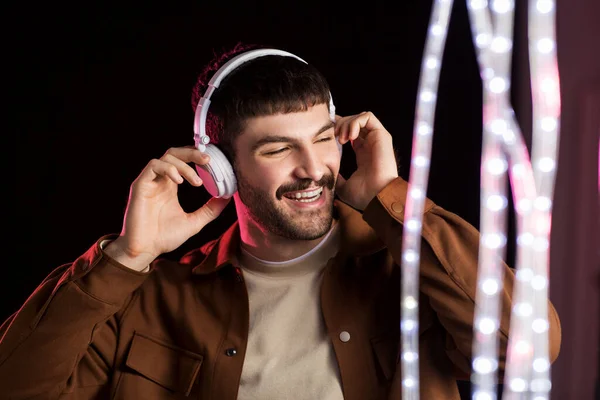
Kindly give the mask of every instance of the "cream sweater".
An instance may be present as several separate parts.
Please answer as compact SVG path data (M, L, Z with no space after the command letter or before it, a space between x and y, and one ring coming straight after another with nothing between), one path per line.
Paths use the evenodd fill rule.
M329 259L335 256L339 247L339 233L336 223L323 240L311 251L297 258L283 262L270 262L258 259L241 248L240 260L248 292L250 316L248 341L237 400L339 400L343 398L338 366L332 344L327 334L320 307L320 292L323 270Z

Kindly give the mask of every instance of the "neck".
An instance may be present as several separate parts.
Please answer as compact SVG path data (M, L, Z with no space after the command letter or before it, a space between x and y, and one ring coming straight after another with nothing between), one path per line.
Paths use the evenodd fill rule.
M242 215L238 212L238 220L240 231L240 236L241 246L248 252L254 256L265 261L278 262L291 260L300 256L308 252L317 246L327 235L313 240L300 240L290 239L277 235L265 230L251 218L247 215ZM336 224L335 219L332 224Z

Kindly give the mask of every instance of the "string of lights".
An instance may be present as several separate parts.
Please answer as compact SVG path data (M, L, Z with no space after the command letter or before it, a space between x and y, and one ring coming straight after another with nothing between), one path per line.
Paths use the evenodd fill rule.
M548 273L551 212L559 134L560 96L555 49L554 0L529 0L528 28L533 110L532 162L510 102L514 0L492 0L490 8L487 0L468 0L467 5L483 86L483 129L481 205L481 234L474 325L473 361L473 400L495 400L499 362L505 363L505 399L531 398L541 400L549 398L550 389L548 347ZM427 188L438 81L453 0L434 0L421 68L414 129L411 167L403 233L401 317L403 399L419 399L418 346L418 297L420 249L422 214ZM498 361L498 331L500 324L500 294L503 289L504 274L502 264L506 247L507 175L510 179L517 218L517 241L516 280L513 294L507 359Z
M508 392L506 398L510 399L531 398L535 400L549 399L551 389L549 352L548 345L548 308L549 257L552 205L554 190L556 163L559 146L560 90L556 55L555 24L555 3L551 0L530 0L528 10L528 34L532 95L532 163L536 189L536 197L530 205L532 209L531 230L533 234L523 239L530 241L533 252L531 269L517 281L518 286L515 291L514 309L511 315L511 335L515 335L509 345L506 379ZM521 338L531 339L526 348Z
M501 139L504 150L510 157L510 175L517 212L517 280L514 291L508 358L505 367L506 373L505 398L518 398L528 390L536 395L535 400L543 400L550 390L547 327L547 257L549 230L548 198L552 196L552 188L545 188L546 195L540 201L535 189L542 172L546 174L544 181L554 182L553 176L548 179L547 174L553 170L557 150L556 141L548 143L547 137L534 132L533 151L534 164L542 171L534 177L525 144L509 100L510 76L514 3L508 0L493 0L490 13L494 16L494 28L489 17L487 1L472 0L467 3L471 20L471 26L484 86L484 143L482 155L482 172L482 237L478 279L477 304L474 329L476 334L473 346L473 398L479 400L496 399L495 378L497 366L497 331L499 324L499 299L497 295L502 289L502 271L499 267L499 257L506 241L504 209L507 201L504 187L494 172L503 174L507 170L504 157L498 154L498 141L494 137ZM542 104L539 118L534 115L537 126L546 132L558 125L551 122L557 115L558 90L550 98L550 105ZM538 75L532 61L532 74L538 82L538 90L545 94L558 87L547 74ZM530 7L530 41L538 44L541 39L542 48L548 50L548 31L536 39L531 31L537 20ZM532 2L538 12L542 10L546 16L555 7L547 1ZM551 57L541 70L554 71ZM541 108L534 90L534 110ZM545 18L543 25L553 27L553 22ZM490 171L490 160L497 168ZM498 187L503 189L498 192L493 191Z
M510 56L511 42L505 32L500 33L499 25L506 30L512 31L512 27L508 19L496 20L496 33L492 27L486 1L471 1L467 3L472 27L472 31L483 83L483 128L481 168L480 215L480 227L481 237L478 264L478 280L474 321L474 332L472 365L473 371L471 376L473 400L496 400L498 360L498 338L497 334L500 324L500 297L503 287L504 273L502 261L505 255L506 243L506 210L508 202L506 191L506 178L508 163L502 147L502 140L499 136L505 132L507 125L504 97L510 85Z
M453 0L434 0L426 40L421 67L415 117L409 182L405 210L401 269L402 273L401 302L401 340L402 396L403 400L419 400L419 322L418 315L420 251L423 209L427 191L435 111L439 78Z

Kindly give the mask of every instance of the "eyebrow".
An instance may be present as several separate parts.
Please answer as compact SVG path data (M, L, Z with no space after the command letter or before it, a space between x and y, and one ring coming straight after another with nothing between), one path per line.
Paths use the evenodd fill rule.
M254 143L251 147L251 152L254 152L264 145L271 143L294 143L298 142L298 140L290 137L278 135L269 135L260 139ZM317 136L335 126L335 124L333 121L329 121L328 123L324 125L314 134L313 138Z

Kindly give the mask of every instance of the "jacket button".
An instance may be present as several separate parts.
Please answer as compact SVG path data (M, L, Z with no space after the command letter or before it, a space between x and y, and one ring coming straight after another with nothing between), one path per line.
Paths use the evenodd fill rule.
M350 339L350 335L349 332L346 331L342 331L339 336L340 340L345 343L346 341L347 343Z
M404 210L404 206L399 202L394 202L391 206L391 207L394 212L399 214L403 212Z
M237 354L237 350L234 348L229 348L225 350L225 355L229 357L232 357L236 355Z

